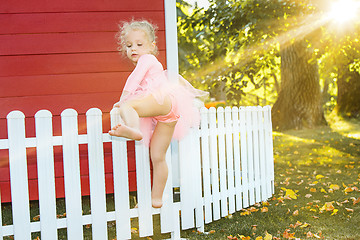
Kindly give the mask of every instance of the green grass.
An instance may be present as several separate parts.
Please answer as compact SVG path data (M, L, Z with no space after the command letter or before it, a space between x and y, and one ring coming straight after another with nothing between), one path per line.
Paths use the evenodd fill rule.
M294 131L280 132L274 132L275 184L275 195L265 204L259 204L250 210L238 212L227 218L219 220L205 226L205 231L213 233L205 234L199 234L193 229L184 232L182 236L191 239L257 239L264 239L267 232L272 235L273 239L318 239L344 239L351 240L360 239L360 203L353 202L360 197L360 121L339 119L329 119L330 126ZM261 212L262 207L267 207L268 212ZM296 200L295 198L292 193L296 193Z
M360 196L360 121L342 119L333 117L327 120L331 125L312 129L282 132L274 132L275 186L275 195L266 203L261 203L205 226L205 232L212 232L208 234L200 234L194 229L183 231L181 237L191 239L230 239L253 239L264 239L266 233L272 234L273 239L294 239L318 239L314 236L307 238L307 234L315 234L322 239L351 240L360 239L360 203L353 204ZM3 224L11 224L11 204L2 204ZM152 240L170 238L169 234L165 235L160 234L158 216L154 216L155 231ZM57 205L57 213L61 218L65 211L64 199L59 199ZM90 203L88 197L83 197L83 204L84 214L90 214ZM37 201L31 203L31 218L36 217L39 213ZM133 234L133 239L139 239L137 230L138 226L136 220L132 220ZM115 228L113 223L109 223L109 239L115 238ZM85 239L91 239L91 226L84 226L84 233ZM107 203L108 211L114 210L112 195L108 195ZM59 239L66 239L66 230L59 230ZM31 238L36 239L39 233L34 233ZM135 204L131 197L131 207ZM324 207L327 202L329 208ZM11 239L10 237L5 237L6 240Z

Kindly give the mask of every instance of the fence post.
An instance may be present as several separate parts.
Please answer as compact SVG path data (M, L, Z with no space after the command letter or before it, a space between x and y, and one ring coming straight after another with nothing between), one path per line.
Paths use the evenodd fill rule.
M66 109L61 114L62 137L64 174L65 190L66 213L67 223L67 235L69 240L76 240L83 239L82 209L80 177L79 151L78 138L78 131L77 112L73 109Z
M51 239L56 240L58 236L57 232L56 205L55 182L54 165L53 137L52 114L47 110L40 110L35 115L35 121L37 148L36 152L37 154L38 183L39 189L39 200L41 233L41 238L46 239Z
M87 111L86 115L87 125L88 147L89 174L90 188L91 213L92 221L92 239L108 239L107 228L106 208L105 187L105 181L103 141L102 118L102 114L101 110L96 108L92 108Z
M7 115L8 127L9 151L10 178L11 184L12 207L14 232L14 238L24 240L31 239L30 217L29 202L28 177L27 172L26 146L25 143L25 117L23 113L19 111L12 111Z

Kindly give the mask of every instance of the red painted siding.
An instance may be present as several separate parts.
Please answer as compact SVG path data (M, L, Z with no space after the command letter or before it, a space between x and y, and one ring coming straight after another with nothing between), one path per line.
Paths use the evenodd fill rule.
M49 109L54 114L54 135L61 135L60 120L59 114L66 108L75 108L79 114L80 133L85 133L85 128L81 127L85 122L85 113L89 108L98 107L104 112L104 133L110 126L109 113L114 102L118 100L127 77L133 68L129 62L118 54L115 37L118 22L134 19L148 19L159 27L158 38L159 58L165 65L165 37L164 14L164 0L134 0L130 1L116 0L66 0L62 1L48 0L15 0L2 2L0 10L0 139L7 138L6 125L6 115L13 110L19 110L24 112L26 116L26 133L27 137L35 136L34 123L33 117L39 109ZM0 150L0 182L2 201L10 201L8 159L8 150ZM29 182L31 199L37 199L36 149L28 149L28 162ZM63 181L61 148L55 148L56 182L58 190L57 197L63 197ZM86 146L81 146L81 169L83 194L89 194ZM112 192L112 179L111 146L105 144L105 161L107 192ZM136 189L133 142L128 147L130 179L130 186L132 190Z

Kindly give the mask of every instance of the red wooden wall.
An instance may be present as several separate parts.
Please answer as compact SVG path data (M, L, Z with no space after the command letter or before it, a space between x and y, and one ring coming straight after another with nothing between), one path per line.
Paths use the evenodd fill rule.
M61 1L49 0L14 0L1 2L0 10L0 139L7 139L6 115L13 110L19 110L25 113L26 119L26 137L35 137L34 121L33 117L38 110L47 109L54 114L54 135L61 135L60 119L59 115L65 108L73 108L78 110L80 134L86 133L85 122L85 112L92 107L100 108L104 113L103 119L105 132L110 128L109 113L114 103L118 100L127 77L134 66L118 53L116 41L114 37L117 31L117 23L123 20L140 19L148 19L159 27L158 37L159 59L165 66L165 37L164 14L164 0L134 0L130 1L122 0L65 0ZM9 179L8 160L8 150L0 150L0 179L1 195L3 203L11 200ZM36 149L28 149L28 169L30 192L31 199L37 199L37 190ZM57 197L63 197L63 189L61 147L55 147L56 183L58 188ZM82 190L84 195L89 193L86 146L80 146L81 158ZM111 144L105 144L105 163L107 187L107 192L112 192ZM134 159L133 144L128 144L129 154L130 187L133 191L136 187Z

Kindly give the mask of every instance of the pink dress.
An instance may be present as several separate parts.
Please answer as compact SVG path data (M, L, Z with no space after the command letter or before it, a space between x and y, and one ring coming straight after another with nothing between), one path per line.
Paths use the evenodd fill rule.
M131 93L125 98L120 101L126 101L134 99L138 99L146 96L151 93L159 104L163 104L165 96L169 96L172 101L172 109L175 114L179 116L177 124L176 124L173 137L176 139L181 139L188 131L190 127L194 127L199 125L200 119L199 109L194 104L194 99L197 97L205 97L208 93L194 88L191 84L180 76L178 81L168 79L168 75L161 64L154 55L147 54L140 57L134 70L128 78L123 90ZM157 123L156 117L147 117L143 118L140 118L140 125L143 136L143 142L148 146L151 139L152 133Z

